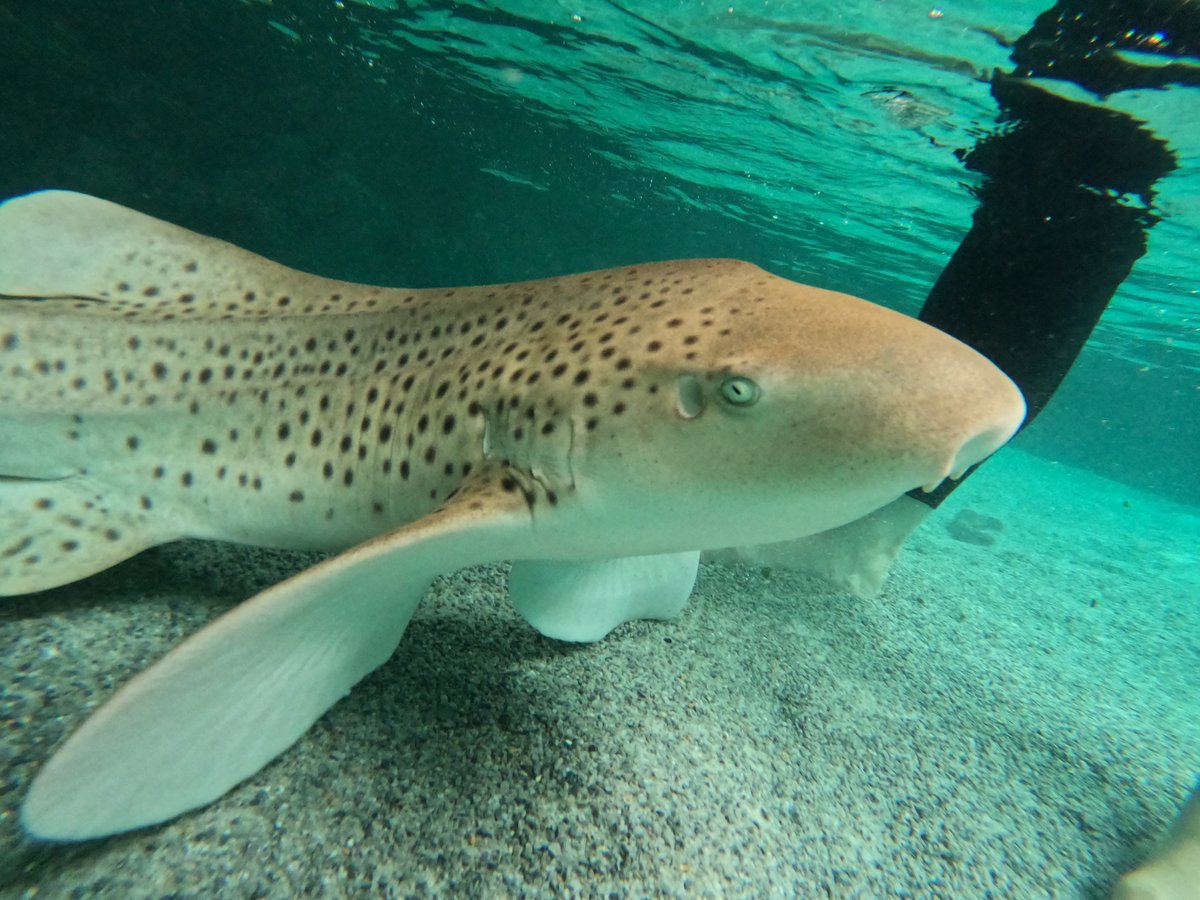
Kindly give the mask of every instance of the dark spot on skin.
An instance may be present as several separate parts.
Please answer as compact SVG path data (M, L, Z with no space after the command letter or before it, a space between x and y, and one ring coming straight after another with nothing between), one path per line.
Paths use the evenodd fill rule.
M427 464L431 464L436 460L436 448L433 446L429 446L424 453L424 458Z
M442 430L444 434L450 434L454 429L456 421L454 415L447 415L444 419L442 425Z
M277 432L278 439L282 441L287 440L290 435L290 428L289 424L285 422L280 424L278 427Z
M324 464L322 469L323 475L327 480L332 478L334 470L332 463L327 460Z
M317 447L321 444L323 437L322 433L320 429L315 429L312 433L310 440L310 442L313 447Z
M211 439L205 439L201 445L201 452L210 455L215 454L217 448L215 442Z
M598 419L594 417L587 419L586 428L589 432L595 430L598 425Z
M121 536L120 532L116 529L109 528L105 531L104 535L107 540L114 542L120 540Z
M3 340L0 343L4 350L8 351L15 350L19 344L19 340L16 334L12 333L4 334Z
M400 465L400 474L402 478L408 480L410 473L410 465L408 460L403 460Z
M576 385L581 385L587 382L589 375L589 371L585 369L576 373L573 380Z
M193 477L191 472L184 472L180 478L180 482L183 487L190 487L193 483Z
M35 503L35 507L42 510L47 510L53 508L54 504L53 500L49 498L39 498Z
M142 495L140 499L140 504L143 510L148 510L152 509L153 504L151 499L147 496Z
M510 493L515 492L517 488L517 483L512 477L506 477L501 481L501 486L504 491Z
M290 501L296 503L302 502L304 499L304 495L302 491L298 490L295 490L290 493L289 498Z
M348 469L344 471L343 479L344 485L348 487L352 485L354 478L354 474L352 470Z
M619 402L613 405L612 413L618 415L622 413L626 410L626 404Z
M136 451L140 444L139 438L136 436L129 436L126 440L127 447L132 451Z

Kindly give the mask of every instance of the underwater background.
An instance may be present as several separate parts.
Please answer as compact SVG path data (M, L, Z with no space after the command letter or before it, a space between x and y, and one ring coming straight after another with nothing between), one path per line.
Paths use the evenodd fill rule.
M1099 896L1154 845L1200 769L1200 565L1200 278L1200 102L1192 54L1178 83L1099 94L1064 81L1048 89L1135 119L1170 148L1177 168L1154 184L1149 244L1044 414L959 489L910 541L881 597L862 601L792 573L708 566L680 622L630 624L596 647L559 646L533 633L506 607L499 566L439 581L395 656L283 757L219 803L162 827L80 848L31 847L19 836L13 812L38 765L94 704L197 626L311 558L203 543L159 548L82 584L5 603L0 621L3 763L0 893L13 896L544 896ZM635 2L363 3L319 0L59 3L0 2L0 198L52 186L93 193L323 276L416 287L501 282L657 259L724 255L915 314L970 226L980 179L959 156L1002 127L988 76L1013 69L1011 44L1050 6L1047 0L946 3ZM1163 71L1162 45L1197 37L1195 9L1178 31L1147 29L1119 59Z

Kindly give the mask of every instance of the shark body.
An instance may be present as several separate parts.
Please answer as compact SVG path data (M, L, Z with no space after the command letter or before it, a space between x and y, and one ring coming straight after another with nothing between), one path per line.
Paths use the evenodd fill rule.
M0 205L0 596L29 593L82 578L158 543L184 537L217 538L269 546L339 551L338 555L256 596L193 636L120 690L60 748L37 777L21 812L27 830L48 839L84 839L156 823L213 800L283 751L360 678L391 656L419 599L437 574L481 562L514 559L509 589L520 612L545 634L568 640L596 640L625 620L677 615L693 585L700 550L792 540L859 520L913 488L955 477L999 448L1021 424L1025 407L1016 387L983 357L935 329L866 301L785 281L747 263L717 259L656 263L517 284L434 290L385 289L318 278L101 200L67 192L41 192Z

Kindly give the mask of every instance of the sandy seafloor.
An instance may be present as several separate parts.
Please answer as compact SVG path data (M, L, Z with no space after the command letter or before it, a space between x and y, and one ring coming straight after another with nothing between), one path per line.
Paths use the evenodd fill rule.
M466 571L443 580L419 611L397 653L277 761L214 805L157 828L79 846L32 845L19 836L14 809L39 763L110 691L204 621L303 564L302 556L191 542L158 549L83 583L6 603L0 611L3 780L0 802L0 895L7 897L288 897L293 896L1082 897L1105 896L1118 872L1136 862L1174 815L1200 765L1200 565L1200 513L1073 469L1007 449L965 484L910 541L881 597L862 601L787 572L704 566L691 604L678 622L627 624L597 646L570 647L543 638L524 624L506 603L500 566ZM998 517L1005 525L993 547L956 541L946 527L966 507Z

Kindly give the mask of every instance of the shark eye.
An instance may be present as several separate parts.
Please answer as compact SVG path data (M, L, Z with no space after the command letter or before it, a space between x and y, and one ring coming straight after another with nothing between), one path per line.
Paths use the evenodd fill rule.
M761 391L758 385L752 380L743 376L731 376L723 381L719 388L721 396L725 401L734 406L747 407L757 402L761 395Z

